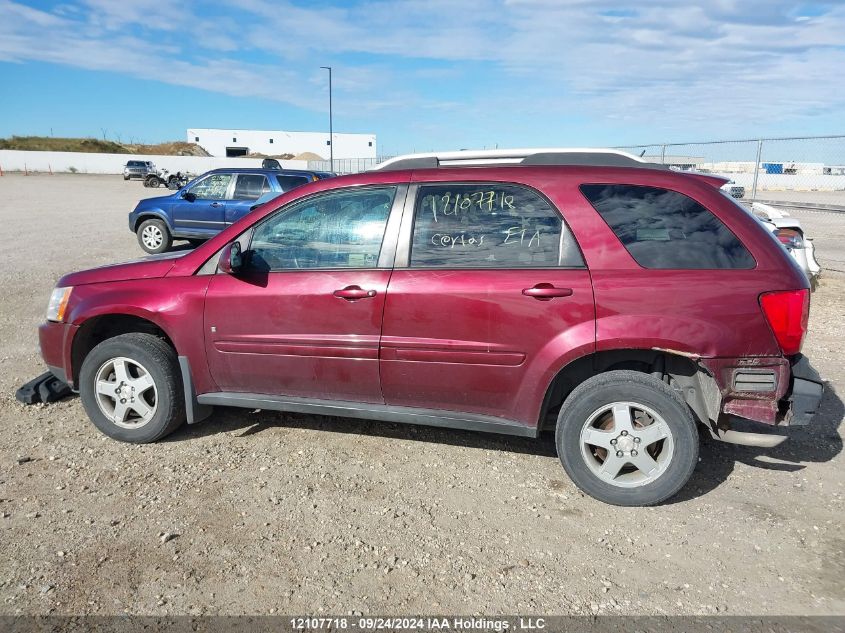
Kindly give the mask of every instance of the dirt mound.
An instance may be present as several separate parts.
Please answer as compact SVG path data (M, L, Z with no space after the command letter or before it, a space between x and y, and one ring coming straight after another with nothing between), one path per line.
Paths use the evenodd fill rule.
M326 160L325 158L312 152L304 152L292 157L296 160L317 161L321 161Z
M206 157L210 155L203 147L195 143L181 141L175 142L166 142L155 144L145 145L141 144L124 146L133 153L152 155L185 156L195 156Z
M0 149L32 151L54 151L96 153L131 153L125 146L111 141L106 141L94 138L71 138L27 136L13 136L8 139L0 139Z
M270 155L258 152L251 152L243 157L250 158L272 158L280 160L289 160L294 158L294 155L289 153L273 155Z
M13 136L8 139L0 139L0 149L35 151L51 151L97 153L137 154L146 155L188 156L211 156L208 152L198 144L181 141L152 144L124 144L93 138L72 138L28 136Z

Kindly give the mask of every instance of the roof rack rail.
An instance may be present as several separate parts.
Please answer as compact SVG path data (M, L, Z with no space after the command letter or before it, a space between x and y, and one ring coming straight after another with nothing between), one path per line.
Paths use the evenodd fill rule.
M371 169L382 171L447 167L513 165L587 166L632 167L636 168L669 169L665 165L648 162L639 157L620 150L603 148L536 148L532 149L490 150L466 150L449 152L412 154L400 156L386 160Z

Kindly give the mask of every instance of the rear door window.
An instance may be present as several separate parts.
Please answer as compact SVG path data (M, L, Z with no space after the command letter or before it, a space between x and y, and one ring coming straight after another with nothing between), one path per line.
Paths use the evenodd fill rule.
M529 188L514 184L492 183L462 184L446 183L420 186L416 201L414 225L410 256L410 266L420 268L535 268L565 266L583 266L583 260L574 239L556 209L544 198Z
M270 188L266 176L259 174L238 174L233 196L233 200L245 200L247 201L256 200L264 194L269 192Z
M701 204L681 193L657 187L613 184L586 184L579 187L582 193L610 227L636 262L644 268L657 269L751 269L757 264L752 256L735 235L714 215Z

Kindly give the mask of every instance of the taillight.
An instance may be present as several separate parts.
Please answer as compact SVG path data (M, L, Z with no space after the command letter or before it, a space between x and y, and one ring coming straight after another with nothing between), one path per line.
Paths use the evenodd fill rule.
M804 244L803 239L803 235L798 231L791 229L778 229L776 236L787 248L803 248Z
M759 299L761 307L783 354L789 356L800 352L807 326L809 313L809 289L801 290L767 292L760 295Z

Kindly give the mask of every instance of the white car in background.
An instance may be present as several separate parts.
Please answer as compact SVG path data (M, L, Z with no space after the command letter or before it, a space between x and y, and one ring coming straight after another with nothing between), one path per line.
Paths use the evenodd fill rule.
M733 198L738 199L742 199L745 195L745 187L741 185L736 184L734 180L730 180L720 187L721 189Z
M815 258L813 240L805 236L800 220L790 216L784 211L773 206L754 201L750 206L751 213L765 224L785 247L806 274L814 291L816 287L818 278L822 269Z

